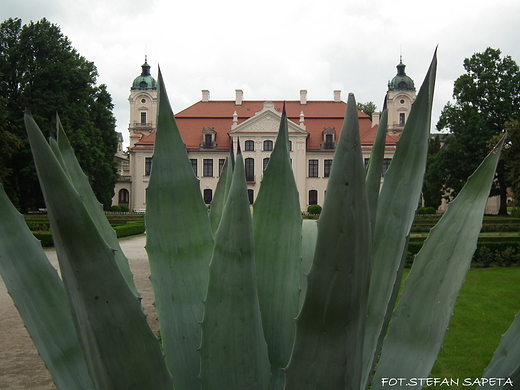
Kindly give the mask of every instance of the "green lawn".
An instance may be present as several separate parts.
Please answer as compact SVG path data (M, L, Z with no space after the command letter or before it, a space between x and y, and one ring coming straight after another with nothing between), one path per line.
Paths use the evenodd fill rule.
M461 387L450 387L456 389L470 389L462 386L463 378L480 378L484 370L489 363L500 341L501 335L505 333L511 324L515 315L520 311L520 267L470 269L456 305L443 348L433 369L431 376L439 378L460 379Z

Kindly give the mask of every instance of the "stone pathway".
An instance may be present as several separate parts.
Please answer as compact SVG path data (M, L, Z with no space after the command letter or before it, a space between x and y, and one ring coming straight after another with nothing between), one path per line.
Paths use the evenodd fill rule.
M10 297L7 292L3 281L0 277L0 390L57 390L53 382L38 354L30 338ZM132 238L120 240L121 246L130 263L136 285L142 296L142 303L148 316L148 320L154 332L158 332L158 325L155 310L153 306L153 293L149 278L149 268L145 248L145 236L138 236ZM58 268L55 250L46 250L46 254L53 265Z

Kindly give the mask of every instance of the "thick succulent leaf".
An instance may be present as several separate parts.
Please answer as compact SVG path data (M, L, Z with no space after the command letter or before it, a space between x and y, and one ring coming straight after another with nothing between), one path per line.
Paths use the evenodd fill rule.
M385 151L388 115L388 111L385 109L382 114L372 149L366 175L367 198L369 203L370 217L372 228L375 226L375 220L377 213L377 206L381 184L381 179L384 155Z
M317 220L312 220L304 219L302 222L302 256L300 274L300 287L301 291L300 296L300 302L299 307L302 308L307 289L307 275L311 268L314 257L317 237Z
M2 219L0 226L0 272L12 299L40 355L59 390L75 389L82 390L94 389L76 333L63 284L56 271L49 262L39 242L29 230L23 218L10 202L0 184L0 212Z
M272 373L272 389L283 389L284 377L282 369L287 366L292 350L295 331L295 323L294 318L298 315L300 290L299 284L300 274L302 238L302 222L299 198L290 160L288 144L288 124L284 106L276 143L264 173L260 189L254 205L253 222L257 277L257 286L265 338L267 342Z
M387 309L393 307L392 299L395 284L401 283L395 278L400 267L407 241L421 193L427 155L437 60L435 53L396 148L394 156L385 177L378 201L373 241L373 269L370 284L367 327L365 335L364 354L364 389L368 383L374 363L377 359L379 339L385 332L384 326Z
M78 162L58 117L57 118L57 144L58 148L54 147L55 141L51 139L51 146L63 168L68 175L76 191L80 194L84 204L98 230L111 248L115 249L115 256L116 262L129 286L136 296L140 295L134 283L132 273L130 269L128 261L121 248L115 232L108 221L101 205L94 194L87 178Z
M230 154L225 163L215 190L215 194L211 203L210 217L212 232L215 233L219 226L222 214L224 207L229 191L233 174L234 164L234 160L233 151L231 148Z
M442 345L453 310L476 247L486 205L504 140L488 156L471 177L435 227L431 231L421 250L416 257L409 275L405 282L404 287L384 341L372 388L377 389L384 387L383 378L407 378L428 377Z
M246 389L268 389L270 381L270 368L266 343L264 338L256 285L254 243L250 208L248 199L242 155L238 154L233 179L220 224L215 236L215 245L210 266L210 273L203 320L202 324L201 365L200 381L203 389L241 390Z
M200 371L200 358L197 350L200 345L200 323L203 313L203 301L207 286L208 268L213 246L213 239L207 208L202 198L199 183L195 176L171 109L161 73L158 75L158 114L152 170L147 191L147 207L145 217L147 234L146 247L150 262L151 276L166 362L173 375L175 386L181 389L199 388L197 377Z
M301 312L298 317L295 343L292 356L286 371L286 389L341 389L348 388L359 389L361 384L362 348L370 272L371 233L365 185L365 172L359 137L358 120L355 99L350 94L342 132L335 154L327 189L327 194L318 224L318 233L314 261L308 276L307 292Z
M96 387L102 389L172 389L171 377L166 367L157 337L153 333L148 325L139 300L131 290L121 274L114 257L114 249L108 246L104 238L98 231L82 201L81 196L75 189L31 116L26 114L25 122L38 174L47 206L51 228L60 266L61 273L70 304L72 316L80 344L83 351L90 375Z
M484 371L483 378L491 379L496 378L511 378L514 384L518 382L514 379L520 380L519 376L520 374L520 314L517 314L512 324L506 333L502 337L499 345L489 365ZM511 386L498 387L489 382L478 387L477 390L494 390L498 388L511 388Z

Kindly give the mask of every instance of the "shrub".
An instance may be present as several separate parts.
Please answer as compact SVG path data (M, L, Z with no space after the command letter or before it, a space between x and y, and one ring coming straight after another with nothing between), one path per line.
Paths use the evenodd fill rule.
M309 214L316 215L320 215L322 210L322 207L319 205L309 205L307 209L307 211Z
M119 208L120 206L120 211L123 212L129 212L130 210L128 206L126 205L120 205Z
M110 211L115 212L120 212L122 211L120 206L116 205L112 205L110 208Z

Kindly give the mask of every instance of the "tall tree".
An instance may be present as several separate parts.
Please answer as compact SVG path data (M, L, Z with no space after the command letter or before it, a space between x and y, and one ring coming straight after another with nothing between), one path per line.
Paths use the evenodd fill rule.
M444 190L450 193L445 197L449 200L456 196L469 176L480 163L488 152L487 143L492 137L503 132L506 121L520 118L520 70L515 61L509 56L501 57L501 51L497 49L487 48L484 52L475 54L471 57L464 60L464 68L466 72L455 81L453 96L456 103L448 103L443 109L437 126L438 130L447 130L452 134L447 140L447 148L442 150L439 154L436 166L443 178ZM497 186L491 195L500 195L500 214L507 214L507 177L504 164L500 164L497 170Z
M507 168L507 173L510 186L516 206L520 206L520 121L516 120L506 122L505 128L508 133L507 143L504 151L503 152L503 159Z
M438 155L441 149L440 135L437 135L429 139L427 163L423 186L423 198L425 207L431 207L438 209L442 202L442 177L439 176L439 171L435 167Z
M61 121L85 173L93 184L97 199L106 206L110 206L117 175L113 157L117 149L117 135L115 131L115 120L112 113L113 104L105 86L96 86L97 70L94 64L78 54L69 41L61 32L58 26L44 19L23 26L21 20L11 18L0 24L0 72L3 76L0 81L0 97L5 99L5 109L8 127L0 128L1 134L0 139L10 137L19 144L13 143L10 159L0 159L0 172L4 173L2 179L5 187L12 200L23 212L43 205L23 123L23 113L25 104L29 105L32 113L45 135L51 134L56 127L56 113L59 113Z
M372 115L377 109L377 107L375 103L371 101L370 101L366 103L358 103L356 104L356 108L360 111L370 116L371 120L372 119Z

